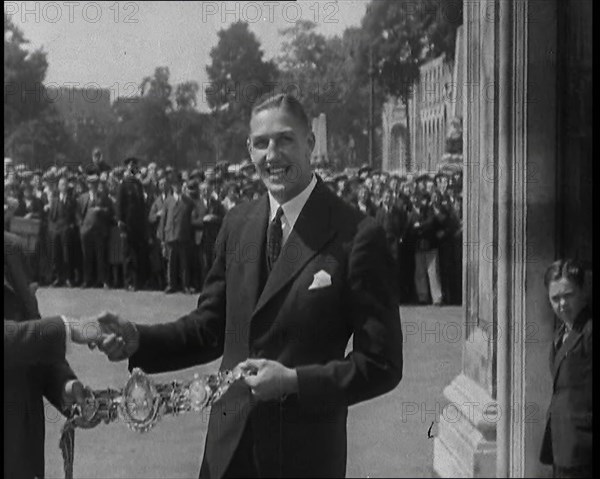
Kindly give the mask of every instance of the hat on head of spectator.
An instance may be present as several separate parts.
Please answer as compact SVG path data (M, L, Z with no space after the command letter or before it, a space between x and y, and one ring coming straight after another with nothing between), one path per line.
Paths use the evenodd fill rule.
M89 184L96 184L98 183L100 179L98 175L96 174L88 174L86 178L86 182Z
M358 169L358 174L359 176L363 174L364 173L371 173L373 169L372 168L371 166L365 163Z
M203 181L204 177L204 173L201 170L197 169L193 169L190 174L189 177L191 179L195 179L199 181Z
M128 165L133 164L134 166L138 166L139 164L139 159L135 157L128 157L124 160L123 164L126 166L130 166Z
M174 171L173 167L169 166L168 165L165 169L166 174L167 173L170 173Z
M343 180L346 181L348 180L348 176L346 174L342 173L339 173L333 176L333 181L337 182L336 183Z
M434 181L437 182L439 178L440 179L444 178L448 179L448 175L442 172L438 172L434 177Z
M157 167L157 164L154 162L150 162L148 166L148 170L154 169L155 171Z

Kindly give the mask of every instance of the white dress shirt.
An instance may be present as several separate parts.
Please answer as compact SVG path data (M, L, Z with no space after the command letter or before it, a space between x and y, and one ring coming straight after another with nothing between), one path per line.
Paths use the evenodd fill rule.
M286 242L300 214L310 195L313 191L317 183L316 176L313 174L310 182L304 190L295 197L282 205L279 204L269 191L268 193L270 206L269 224L275 218L277 210L281 205L283 210L283 214L281 218L282 226L282 246Z

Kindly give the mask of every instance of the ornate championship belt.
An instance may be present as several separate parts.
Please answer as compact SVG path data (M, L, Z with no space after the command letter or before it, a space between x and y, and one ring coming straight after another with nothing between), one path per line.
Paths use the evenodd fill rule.
M63 456L65 475L65 479L73 479L74 445L74 430L78 427L94 427L102 421L106 424L117 421L120 417L133 430L141 433L149 431L159 422L163 415L177 415L188 412L199 412L209 407L225 393L232 383L249 373L237 367L232 370L227 370L201 377L196 374L193 379L186 381L173 381L168 383L156 384L139 368L134 369L123 389L87 390L88 398L83 406L74 405L69 412L67 421L63 427L59 444Z

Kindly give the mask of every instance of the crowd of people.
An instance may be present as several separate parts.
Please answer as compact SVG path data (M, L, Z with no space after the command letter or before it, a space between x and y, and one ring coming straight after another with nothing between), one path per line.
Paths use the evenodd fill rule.
M200 291L213 260L213 250L222 221L227 211L241 202L251 201L267 191L258 177L253 163L247 160L233 166L223 162L205 169L180 170L170 167L162 168L153 163L143 166L137 158L127 158L123 165L112 167L104 161L101 149L95 148L89 163L77 166L31 170L22 164L5 166L5 230L19 231L19 222L10 220L19 217L39 220L38 242L30 257L33 274L39 285L77 287L91 287L164 290L166 294L180 291L191 294ZM373 169L365 165L357 170L337 173L318 169L317 173L324 183L341 198L367 215L373 216L384 228L397 273L400 301L404 304L461 304L462 268L462 174L460 170L440 171L437 175L426 174L401 176Z

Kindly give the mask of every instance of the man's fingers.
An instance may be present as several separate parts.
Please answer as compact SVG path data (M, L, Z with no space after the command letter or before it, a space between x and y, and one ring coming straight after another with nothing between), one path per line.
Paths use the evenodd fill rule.
M263 359L256 359L250 358L241 363L240 362L240 367L244 372L252 374L256 374L267 364L267 360Z
M251 388L256 388L260 381L257 377L257 376L252 375L254 376L244 376L243 378L245 383Z
M115 356L116 354L124 349L124 340L113 333L106 336L99 347L107 356Z

